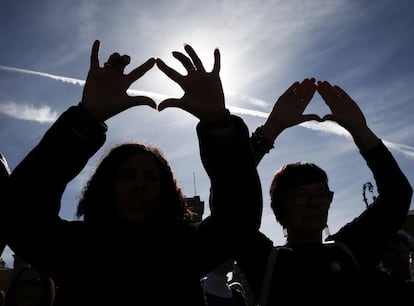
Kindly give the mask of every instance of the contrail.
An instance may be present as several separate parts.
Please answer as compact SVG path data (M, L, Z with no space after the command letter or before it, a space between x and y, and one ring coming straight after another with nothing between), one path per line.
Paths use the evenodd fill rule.
M36 109L25 106L23 106L24 112L19 112L13 109L13 105L16 106L16 104L9 103L8 105L0 105L0 112L4 113L13 117L26 120L33 120L29 114L29 110L37 114L32 116L40 119L35 120L41 122L53 122L57 117L56 113L52 112L48 106L45 106L40 109ZM345 129L333 122L306 122L299 125L305 128L321 132L325 132L351 138L351 135ZM0 65L0 69L13 72L29 74L43 77L59 81L82 86L85 84L85 80L55 75L47 73L23 69ZM392 150L394 150L404 155L410 159L414 159L414 148L407 145L394 143L389 141L383 140L385 145ZM266 118L269 116L269 112L264 112L228 105L229 110L236 114L255 116ZM145 95L157 100L162 100L167 98L168 96L161 94L152 92L128 89L127 93L135 95ZM269 104L265 101L259 100L255 98L231 92L226 94L237 97L239 96L244 100L246 100L256 105L264 105ZM22 106L20 105L20 111L21 111Z
M83 86L86 82L83 80L59 76L47 73L40 72L23 69L12 67L11 67L0 65L0 69L9 71L22 73L40 76L47 78L77 85L79 85Z

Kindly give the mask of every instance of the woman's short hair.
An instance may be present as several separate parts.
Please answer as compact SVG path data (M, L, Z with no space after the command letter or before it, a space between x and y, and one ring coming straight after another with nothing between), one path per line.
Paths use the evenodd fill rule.
M280 168L275 174L272 180L269 191L271 200L271 207L275 215L277 221L284 227L286 226L287 208L287 203L286 199L288 194L292 191L292 189L300 185L318 182L323 182L328 188L328 178L326 172L315 164L304 161L295 162L287 164Z

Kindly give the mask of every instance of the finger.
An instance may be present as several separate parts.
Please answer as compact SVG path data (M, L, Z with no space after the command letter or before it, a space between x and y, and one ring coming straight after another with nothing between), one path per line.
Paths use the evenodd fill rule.
M130 64L131 59L129 55L122 55L120 59L122 63L124 63L126 65Z
M302 81L303 88L304 87L306 89L310 87L315 87L315 78L307 78Z
M190 72L195 70L194 66L191 60L186 56L183 53L175 51L171 54L178 60L179 60L187 71Z
M218 74L220 70L221 66L220 52L219 49L215 49L214 52L214 57L215 59L213 68L212 72L215 74Z
M95 40L92 47L91 54L90 63L90 67L91 69L95 69L99 68L99 60L98 55L100 46L100 42L99 40Z
M136 96L132 97L129 97L129 103L131 106L135 106L146 105L154 109L158 108L157 107L156 102L152 99L146 96Z
M111 62L109 63L120 61L118 60L122 57L121 56L118 52L115 52L111 54L108 60L108 62Z
M305 85L304 83L303 95L302 99L303 99L306 101L310 102L310 101L313 97L315 93L316 89L316 87L313 80L311 79L307 79Z
M202 71L200 72L205 72L204 66L203 65L200 59L191 46L185 43L184 48L189 55L193 62L197 70Z
M332 88L332 85L327 81L320 82L322 81L318 82L324 86L331 88Z
M337 98L344 98L352 100L352 98L340 87L336 85L334 87L335 91L336 89L337 94Z
M333 86L328 82L324 82L324 84L322 85L326 92L325 95L327 98L326 102L328 105L333 103L339 100L339 99L346 98L350 100L352 100L345 91L344 91L338 86Z
M151 58L149 59L141 65L130 72L127 76L127 77L130 82L131 83L135 81L141 77L154 66L155 62L155 58Z
M181 99L170 98L163 101L158 105L158 110L161 111L169 107L176 107L181 108Z
M322 121L334 121L336 122L335 116L332 114L327 114L322 117Z
M170 78L180 84L183 78L183 76L173 69L164 63L161 59L157 58L156 61L157 67L163 72Z
M304 79L300 85L302 93L303 92L305 92L315 90L315 88L314 79L310 79L306 78L308 79Z
M305 103L307 107L308 104L309 105L313 97L316 90L312 90L314 91L309 91L305 92L301 99L301 101Z
M126 55L121 56L118 52L114 52L109 58L107 62L103 65L107 68L109 68L116 71L121 72L123 73L126 66L127 65L130 63L130 56Z
M294 82L283 94L283 95L288 94L292 94L294 93L294 89L301 83L298 82Z
M321 82L319 80L318 84L317 89L319 93L326 103L328 104L331 102L335 95L332 91L332 86L327 81Z
M319 115L315 114L303 114L301 117L301 119L299 123L301 123L314 120L318 121L322 121L322 120Z

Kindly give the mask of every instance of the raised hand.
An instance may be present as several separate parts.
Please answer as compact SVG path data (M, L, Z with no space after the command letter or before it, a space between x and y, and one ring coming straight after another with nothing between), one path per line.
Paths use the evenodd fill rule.
M365 117L359 107L356 103L343 89L338 86L333 86L327 81L318 81L317 90L331 111L331 114L328 114L323 117L322 120L328 120L336 122L350 132L356 131L366 126L366 121Z
M314 120L321 121L321 118L316 114L302 114L310 102L316 90L314 78L307 78L300 82L295 82L278 98L268 118L262 128L266 137L269 141L273 142L278 135L285 129L299 124L306 121Z
M98 56L100 43L97 39L92 46L90 68L83 92L81 104L88 111L98 120L102 122L119 113L131 107L139 105L147 105L156 109L156 103L151 98L144 96L129 96L126 92L130 85L141 77L155 65L155 58L150 58L144 63L133 70L129 74L124 74L125 67L129 64L130 60L129 56L125 55L122 56L118 53L113 53L103 67L100 67Z
M318 81L317 90L331 111L331 113L324 116L321 120L330 120L336 122L350 132L351 136L353 137L354 141L361 151L368 151L377 145L380 141L378 138L367 125L365 117L359 106L357 104L343 89L338 86L332 86L328 81Z
M180 52L172 52L173 56L180 61L189 74L183 75L167 65L160 59L156 60L158 68L166 74L171 79L177 83L184 91L183 97L179 98L170 98L163 101L158 105L158 110L161 111L169 107L178 107L192 114L196 117L205 122L210 122L219 120L225 117L226 113L224 97L221 80L219 76L220 66L220 54L218 48L214 52L214 56L215 60L213 68L211 72L206 72L204 66L192 47L189 45L185 45L184 49L188 53L189 57Z

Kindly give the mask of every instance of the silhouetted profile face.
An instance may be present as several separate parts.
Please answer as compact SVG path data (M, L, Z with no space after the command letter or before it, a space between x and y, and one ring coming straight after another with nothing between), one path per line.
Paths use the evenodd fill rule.
M286 227L289 232L294 231L306 234L315 233L321 233L327 223L328 213L329 207L332 200L333 194L327 187L325 182L321 182L317 183L311 183L295 186L287 195L286 202L287 200L287 222Z
M131 156L123 162L116 173L115 184L115 201L116 211L122 219L135 223L143 223L153 216L160 204L161 180L160 173L155 160L149 153L142 152Z

